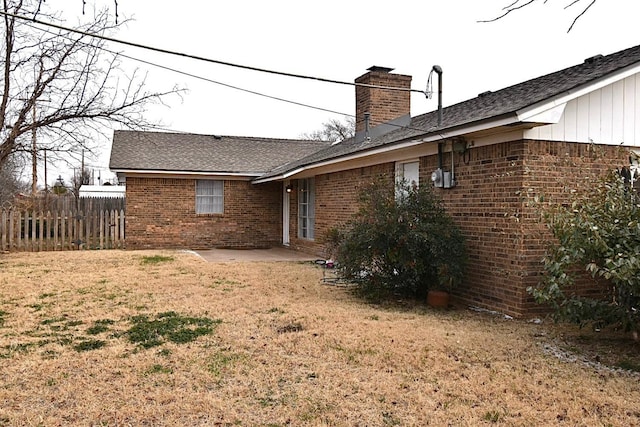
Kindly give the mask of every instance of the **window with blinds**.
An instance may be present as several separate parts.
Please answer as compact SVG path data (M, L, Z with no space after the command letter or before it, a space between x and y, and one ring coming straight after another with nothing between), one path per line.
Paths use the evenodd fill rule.
M196 180L196 214L220 214L224 213L224 181L218 180Z

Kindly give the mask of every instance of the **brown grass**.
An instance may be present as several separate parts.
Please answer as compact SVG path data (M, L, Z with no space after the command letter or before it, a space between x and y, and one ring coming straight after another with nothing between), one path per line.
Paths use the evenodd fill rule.
M313 426L534 425L640 425L640 375L608 369L602 364L625 360L627 368L640 367L637 343L545 323L540 325L460 309L446 312L432 311L422 306L373 307L353 297L347 289L320 285L321 270L312 264L280 263L245 263L209 264L190 254L174 252L75 252L0 255L0 426L45 425L172 425ZM211 333L188 343L166 343L145 349L127 339L133 316L145 315L150 319L169 310L183 316L220 320ZM551 350L575 356L576 362L555 356Z

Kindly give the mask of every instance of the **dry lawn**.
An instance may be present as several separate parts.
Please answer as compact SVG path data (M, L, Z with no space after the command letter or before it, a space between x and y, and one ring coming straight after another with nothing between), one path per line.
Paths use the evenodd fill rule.
M418 305L372 306L354 297L349 290L320 284L321 270L313 264L285 263L207 263L192 254L176 252L74 252L0 255L0 426L44 425L155 426L170 425L193 426L295 426L554 425L621 426L640 425L640 385L638 344L605 334L531 323L463 309L439 312ZM205 326L183 324L182 335L164 335L161 329L142 344L131 339L135 324L156 325L166 318L210 320ZM618 363L632 371L608 370L606 363ZM555 356L559 351L574 358Z

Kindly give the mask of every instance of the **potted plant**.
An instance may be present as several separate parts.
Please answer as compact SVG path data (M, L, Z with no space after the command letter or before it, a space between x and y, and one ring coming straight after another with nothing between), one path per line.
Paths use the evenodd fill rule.
M450 294L454 284L454 277L448 274L449 269L447 265L443 265L438 270L438 275L437 286L430 287L427 293L427 305L434 308L449 308Z

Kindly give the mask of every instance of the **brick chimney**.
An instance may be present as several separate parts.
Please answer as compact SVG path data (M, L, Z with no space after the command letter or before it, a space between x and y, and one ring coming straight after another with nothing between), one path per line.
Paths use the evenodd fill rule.
M410 118L410 91L404 91L372 88L364 86L356 86L356 134L365 132L365 113L370 113L369 125L370 129L387 122L403 118L405 122ZM367 73L357 78L355 82L360 84L390 87L397 87L410 89L412 77L410 76L390 73L394 69L378 66L371 66Z

